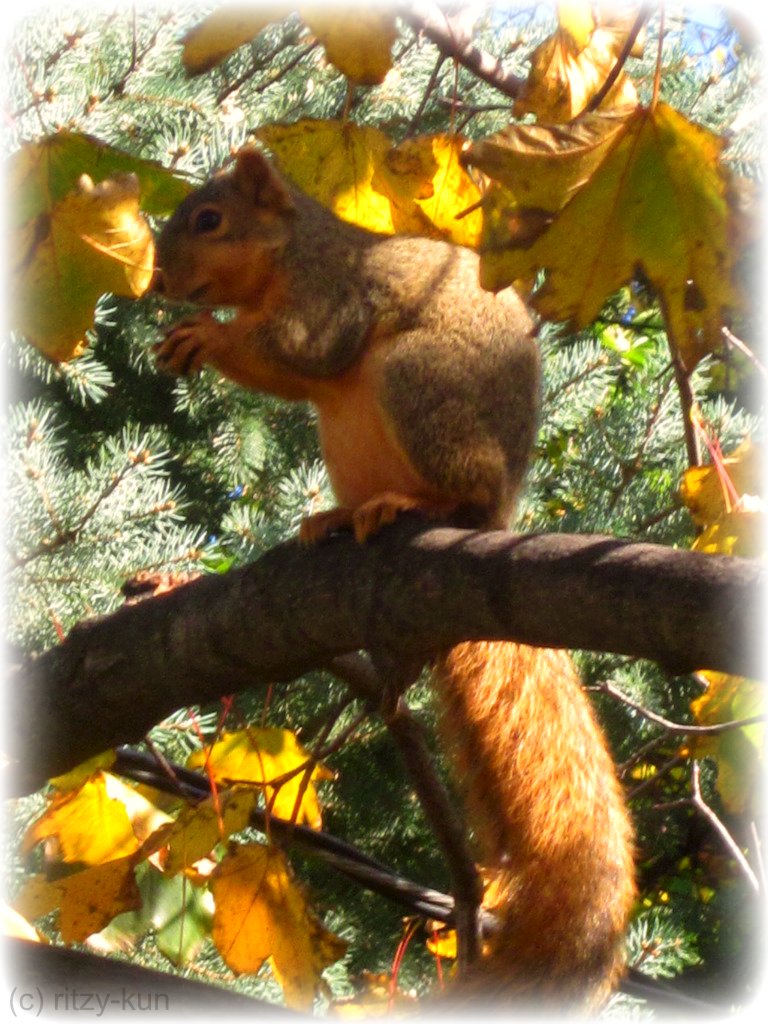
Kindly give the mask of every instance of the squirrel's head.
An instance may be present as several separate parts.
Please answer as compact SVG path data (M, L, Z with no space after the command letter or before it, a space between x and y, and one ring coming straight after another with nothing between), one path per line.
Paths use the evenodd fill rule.
M168 297L208 305L233 305L258 308L260 297L273 274L289 237L295 209L288 189L265 156L252 147L246 147L239 152L231 169L217 174L203 186L185 198L164 227L157 241L152 291Z

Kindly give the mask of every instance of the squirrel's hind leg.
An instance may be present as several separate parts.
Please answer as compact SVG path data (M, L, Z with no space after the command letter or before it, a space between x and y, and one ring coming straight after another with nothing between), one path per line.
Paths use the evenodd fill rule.
M301 522L299 538L302 543L310 545L323 539L336 530L352 527L357 542L362 543L384 526L393 522L399 513L405 511L417 511L431 518L448 518L455 509L455 504L430 502L426 499L393 492L384 492L373 497L354 509L340 507L308 516Z

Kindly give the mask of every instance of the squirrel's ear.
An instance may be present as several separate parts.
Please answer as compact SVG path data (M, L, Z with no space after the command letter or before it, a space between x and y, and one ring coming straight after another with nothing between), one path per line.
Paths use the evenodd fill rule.
M292 213L295 208L287 187L266 157L254 147L246 146L237 153L233 175L236 186L257 204L280 213Z

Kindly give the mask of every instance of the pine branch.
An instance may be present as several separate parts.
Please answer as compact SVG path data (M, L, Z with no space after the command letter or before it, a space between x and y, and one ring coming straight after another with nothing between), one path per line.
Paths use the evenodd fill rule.
M77 626L63 644L18 666L10 691L24 696L14 704L7 736L19 768L16 787L28 789L105 749L138 739L173 710L267 683L289 681L346 653L363 649L399 664L425 663L437 652L466 639L510 639L536 645L591 649L655 659L679 674L704 667L757 676L760 657L745 638L760 635L764 570L758 562L574 534L518 536L503 531L486 533L448 528L427 528L415 518L406 516L363 546L342 535L309 550L292 541L278 546L253 564L220 576L208 576Z

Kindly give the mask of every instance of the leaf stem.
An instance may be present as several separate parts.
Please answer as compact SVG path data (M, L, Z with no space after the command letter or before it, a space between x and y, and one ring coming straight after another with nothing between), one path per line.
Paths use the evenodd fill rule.
M653 92L650 107L651 112L655 111L659 99L661 76L662 54L665 24L665 11L663 3L660 6L660 14L659 35L656 66L654 76Z

